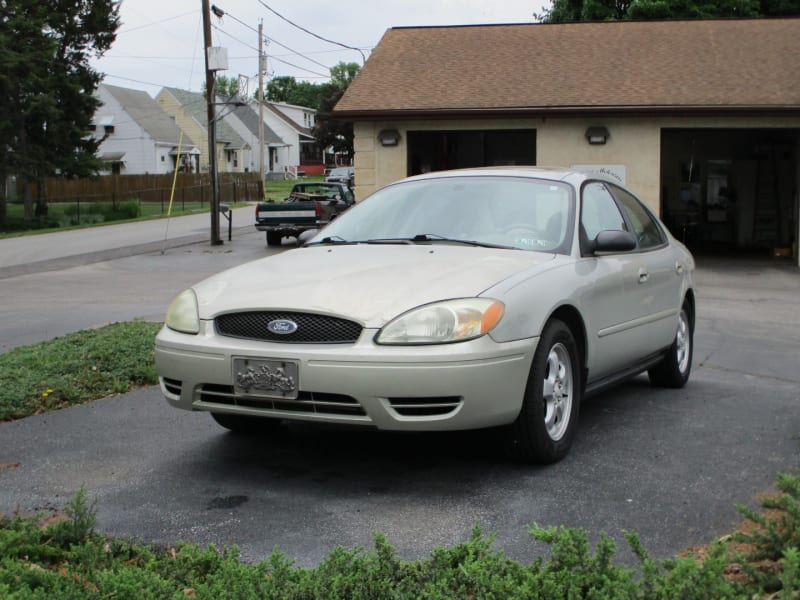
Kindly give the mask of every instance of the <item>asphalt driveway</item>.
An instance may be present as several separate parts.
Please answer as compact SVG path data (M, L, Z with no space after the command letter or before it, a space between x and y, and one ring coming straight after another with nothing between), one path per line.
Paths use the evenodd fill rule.
M777 472L795 469L800 457L800 339L796 305L800 294L800 270L787 264L767 261L723 262L700 258L697 275L699 308L694 373L686 388L676 391L651 388L643 376L584 404L577 439L567 459L542 469L506 461L492 432L402 435L293 424L274 437L242 437L227 433L205 415L169 409L155 387L52 413L0 424L0 513L58 510L83 484L97 500L98 530L166 545L185 539L204 544L238 544L246 560L261 560L277 547L301 565L316 565L334 546L370 546L372 531L382 531L405 558L423 557L438 545L452 545L467 538L475 522L498 535L496 545L515 558L529 562L540 548L530 540L526 527L532 523L584 527L595 537L602 530L620 541L622 558L631 559L622 541L623 530L637 530L652 553L661 558L729 531L739 519L734 503L756 504L755 495L769 488ZM0 283L0 341L6 349L27 338L15 322L48 323L31 338L138 316L158 320L171 296L206 274L267 253L262 236L243 232L230 244L213 249L201 243L64 269L6 276Z

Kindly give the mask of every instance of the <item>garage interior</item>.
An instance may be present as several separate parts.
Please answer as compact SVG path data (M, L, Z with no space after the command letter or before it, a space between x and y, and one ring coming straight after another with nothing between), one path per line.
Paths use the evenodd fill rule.
M663 129L661 137L661 217L674 235L686 243L693 252L733 255L767 255L779 257L797 257L798 205L798 189L800 185L800 129Z

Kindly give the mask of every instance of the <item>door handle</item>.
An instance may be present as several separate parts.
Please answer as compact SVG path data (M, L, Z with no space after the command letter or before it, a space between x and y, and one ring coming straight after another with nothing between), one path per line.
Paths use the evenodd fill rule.
M646 283L649 277L648 273L644 268L640 268L638 274L638 280L640 284Z
M675 270L678 275L682 275L684 270L684 266L682 264L678 263L676 263Z

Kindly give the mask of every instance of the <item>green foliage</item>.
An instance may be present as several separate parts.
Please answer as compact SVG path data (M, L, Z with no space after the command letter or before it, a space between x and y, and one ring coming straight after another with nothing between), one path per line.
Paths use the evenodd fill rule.
M352 62L348 63L340 62L337 64L330 68L331 80L332 85L342 90L347 89L361 69L360 65Z
M778 474L776 485L780 493L776 496L764 498L760 504L770 512L766 515L743 505L737 507L742 514L756 526L751 531L735 533L734 539L750 548L742 558L742 562L749 575L768 591L783 590L787 598L789 592L800 594L800 492L800 476L785 474Z
M83 222L110 222L138 218L141 214L141 210L140 203L136 200L130 200L121 202L97 202L78 204L67 204L64 208L63 214L68 217L70 225L77 225Z
M82 485L79 490L67 503L64 510L66 518L57 522L50 529L53 541L63 547L68 547L73 544L79 544L93 537L96 520L96 499L89 500L86 488Z
M67 175L86 175L96 172L100 165L95 153L100 142L90 135L92 119L99 102L93 94L102 76L90 67L91 59L104 53L112 45L119 22L119 3L113 0L85 0L81 2L31 2L27 0L3 0L3 17L0 21L0 43L3 74L0 78L3 111L0 115L0 135L4 141L0 154L0 181L13 172L23 179L37 180L57 172Z
M102 328L81 331L35 345L15 348L0 355L0 421L22 417L93 400L116 393L123 393L141 385L153 384L157 381L154 363L153 341L160 325L141 321L108 325Z
M542 13L535 15L540 21L553 23L562 22L616 20L691 19L791 16L800 15L800 0L554 0L551 7L542 9Z

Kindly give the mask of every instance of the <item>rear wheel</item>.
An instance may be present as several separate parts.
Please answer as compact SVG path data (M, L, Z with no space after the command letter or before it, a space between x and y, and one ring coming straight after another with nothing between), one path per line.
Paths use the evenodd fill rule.
M553 463L567 454L573 439L578 417L581 395L581 371L577 347L572 332L562 321L554 319L546 325L535 353L520 414L509 428L506 444L506 451L510 456L530 462Z
M256 417L225 413L220 413L212 412L211 416L221 426L234 432L243 433L252 433L269 431L277 428L280 424L280 420L272 418Z
M693 332L689 306L685 303L680 311L678 327L673 343L663 360L647 372L652 384L662 387L681 388L688 382L691 369L693 354Z
M282 243L282 235L280 232L268 231L266 234L267 246L280 246Z

